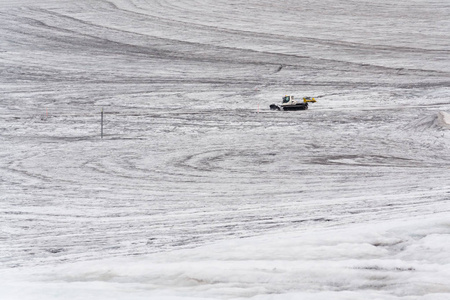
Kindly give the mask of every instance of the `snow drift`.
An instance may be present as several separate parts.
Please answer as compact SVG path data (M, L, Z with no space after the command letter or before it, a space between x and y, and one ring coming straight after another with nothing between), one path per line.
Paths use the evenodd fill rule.
M446 129L450 129L450 114L446 112L440 111L429 116L423 117L415 121L410 124L409 128L419 130L434 129L441 130Z
M0 288L0 299L171 299L175 298L251 299L448 299L448 215L450 211L450 152L449 126L450 30L448 1L404 0L355 1L191 0L168 1L146 0L32 0L0 1ZM267 107L285 95L316 97L317 104L302 113L272 112ZM104 138L100 138L100 112L104 110Z
M359 299L363 298L402 299L444 299L450 292L448 281L450 277L450 222L446 213L432 216L392 221L381 224L352 225L341 228L330 228L306 232L278 233L241 240L230 240L195 248L136 258L121 258L62 265L49 268L38 268L26 275L20 270L10 270L2 273L3 293L7 299L37 299L36 294L45 299L85 299L90 297L98 299L128 299L133 292L133 299L155 298L162 299L318 299Z

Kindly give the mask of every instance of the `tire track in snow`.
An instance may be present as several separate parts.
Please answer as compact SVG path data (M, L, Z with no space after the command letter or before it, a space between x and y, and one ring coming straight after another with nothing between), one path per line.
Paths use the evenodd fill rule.
M448 166L448 148L444 133L434 128L425 128L421 136L408 127L412 119L431 111L448 107L443 99L432 99L426 107L420 95L430 93L430 87L446 87L447 72L430 67L398 69L394 66L363 65L352 55L353 51L386 51L402 55L416 48L395 43L385 46L360 43L352 36L340 43L321 36L312 39L303 33L276 32L282 24L239 30L225 18L221 11L226 2L199 2L210 6L192 5L188 2L114 1L118 6L83 1L78 3L14 9L2 14L0 30L7 37L6 50L0 53L0 69L7 78L1 109L8 117L0 138L8 147L0 150L1 185L6 188L1 195L0 261L6 266L34 265L150 253L195 246L231 237L246 237L279 230L297 230L428 214L448 208L448 174L442 171ZM324 95L312 109L301 114L256 112L257 103L264 106L290 91ZM335 57L324 52L311 54L312 48L321 46L338 46L349 51L350 60ZM98 139L98 113L105 106L107 124L105 140ZM443 50L429 49L426 41L417 47L422 55L441 55ZM50 118L38 118L49 108ZM281 63L284 67L279 73L273 73ZM298 52L297 45L311 48ZM284 48L269 48L274 44L282 44ZM152 12L147 7L159 3ZM260 15L270 12L261 7ZM193 7L204 9L193 13Z

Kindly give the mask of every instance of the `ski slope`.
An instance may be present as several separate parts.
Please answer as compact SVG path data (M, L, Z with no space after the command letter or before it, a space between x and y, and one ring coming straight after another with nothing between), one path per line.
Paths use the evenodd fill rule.
M449 236L450 184L450 33L450 7L447 1L320 1L165 0L38 0L0 1L0 299L198 299L447 299L450 294ZM317 101L305 112L275 112L268 109L285 95L316 97ZM100 139L100 112L104 110L104 137Z

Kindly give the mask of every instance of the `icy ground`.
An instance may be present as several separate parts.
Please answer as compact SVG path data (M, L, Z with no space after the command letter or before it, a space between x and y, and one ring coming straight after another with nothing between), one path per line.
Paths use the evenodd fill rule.
M416 299L450 299L450 3L445 0L354 1L156 0L25 0L0 2L0 299ZM267 107L285 95L314 96L319 101L303 112L272 112ZM105 110L104 139L100 138L100 110Z

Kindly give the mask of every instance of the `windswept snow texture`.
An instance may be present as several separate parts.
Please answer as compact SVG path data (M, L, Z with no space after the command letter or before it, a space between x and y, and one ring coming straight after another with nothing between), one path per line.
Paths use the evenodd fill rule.
M0 299L350 299L449 299L450 295L450 7L448 0L351 1L337 0L298 1L238 0L76 0L0 0ZM275 112L267 109L284 95L313 96L319 101L302 112ZM104 138L100 139L100 112L104 110Z

